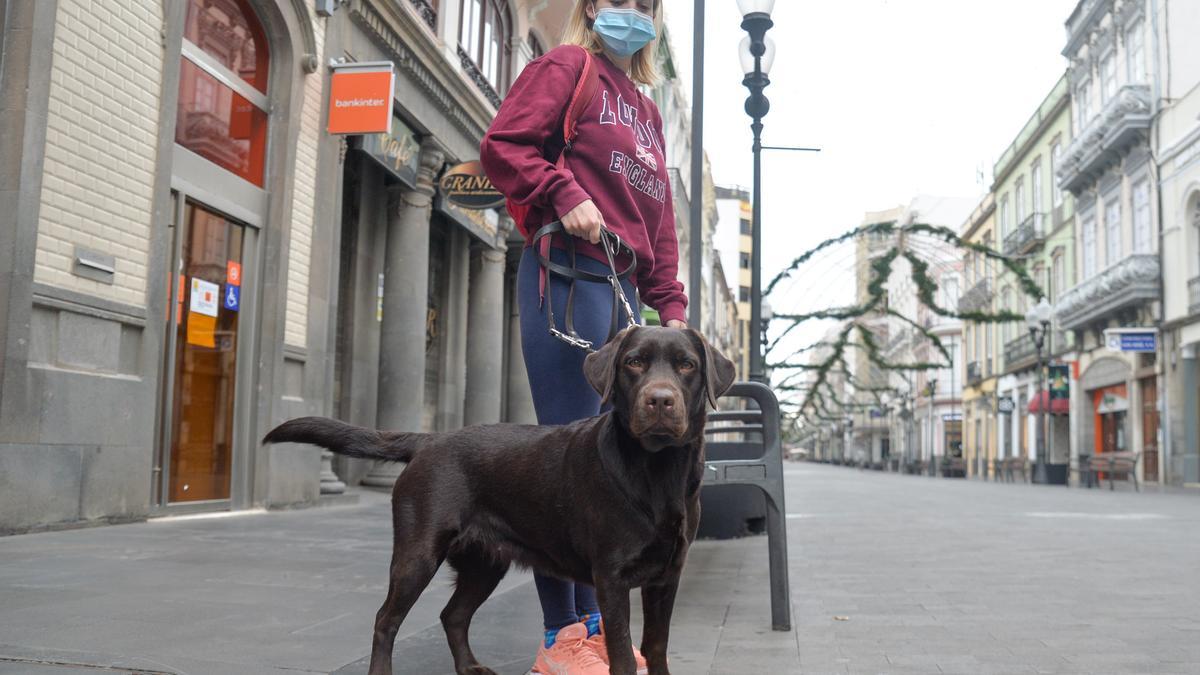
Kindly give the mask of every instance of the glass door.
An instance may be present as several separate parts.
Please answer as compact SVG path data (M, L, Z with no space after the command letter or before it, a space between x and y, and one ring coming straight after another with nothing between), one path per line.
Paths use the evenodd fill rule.
M233 429L239 319L241 309L243 252L246 238L245 226L192 201L185 201L179 211L172 293L173 299L168 341L165 429L163 447L167 450L160 464L168 471L163 489L167 503L225 500L230 499L233 458Z

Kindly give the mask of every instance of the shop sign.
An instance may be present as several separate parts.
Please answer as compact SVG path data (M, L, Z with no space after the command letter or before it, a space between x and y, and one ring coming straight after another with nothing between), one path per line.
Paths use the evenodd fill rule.
M962 417L961 413L951 413L947 414L944 414L941 416L943 421L946 422L961 421Z
M999 413L1006 414L1011 414L1015 408L1014 400L1008 396L998 398L997 405L997 409Z
M1105 393L1096 409L1096 413L1102 415L1127 411L1129 406L1127 398L1109 393Z
M382 132L364 135L361 141L361 149L382 165L387 170L402 182L411 187L415 185L419 161L420 144L414 132L398 117L392 116L391 130Z
M1053 364L1048 367L1049 381L1049 395L1051 400L1065 399L1069 399L1069 382L1070 370L1068 365L1064 364Z
M1157 352L1157 333L1154 328L1146 329L1111 329L1105 330L1105 344L1109 350L1124 352Z
M439 189L445 201L466 209L490 209L502 206L505 202L504 196L497 191L483 171L478 160L463 163L449 169L442 178L439 184Z
M331 79L329 104L328 131L332 134L358 134L385 133L389 131L393 113L394 66L390 61L336 64Z
M495 246L498 238L499 220L499 214L494 210L481 210L465 208L452 202L444 195L440 195L437 199L435 205L440 212L449 217L477 238L490 246Z

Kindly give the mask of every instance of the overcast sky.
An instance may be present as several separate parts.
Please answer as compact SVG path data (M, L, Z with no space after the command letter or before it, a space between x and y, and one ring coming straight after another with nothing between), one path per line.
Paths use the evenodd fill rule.
M978 198L986 192L977 175L981 167L990 183L992 166L1063 73L1067 63L1060 53L1066 41L1064 23L1077 0L776 0L770 35L778 50L766 92L772 107L764 122L764 144L822 147L822 153L763 152L764 284L797 255L817 243L858 225L864 212L908 203L917 193ZM735 0L707 0L705 40L705 145L717 184L752 185L751 121L742 108L747 94L736 52L744 34ZM830 298L852 299L852 258L842 253L807 272L785 297L771 299L776 311L802 311L832 304ZM666 18L680 76L691 96L693 0L665 0Z

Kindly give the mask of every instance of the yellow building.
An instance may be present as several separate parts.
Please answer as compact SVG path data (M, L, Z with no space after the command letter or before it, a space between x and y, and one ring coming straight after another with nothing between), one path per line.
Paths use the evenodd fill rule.
M983 477L992 476L996 453L996 430L997 426L996 389L999 361L994 324L965 321L963 325L963 343L965 347L963 405L964 413L963 442L968 475ZM968 251L964 258L964 275L966 292L960 297L959 312L992 311L996 267L985 256ZM961 237L968 242L996 248L994 195L989 192L963 224Z

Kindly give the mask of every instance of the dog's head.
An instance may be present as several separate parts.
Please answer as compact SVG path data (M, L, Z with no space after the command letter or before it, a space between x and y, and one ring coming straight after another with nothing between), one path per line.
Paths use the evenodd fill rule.
M611 403L620 422L651 452L682 443L704 430L692 427L703 424L706 402L716 407L716 399L732 386L735 374L734 364L712 346L695 330L636 326L625 329L595 353L589 354L584 363L584 375L606 403Z

